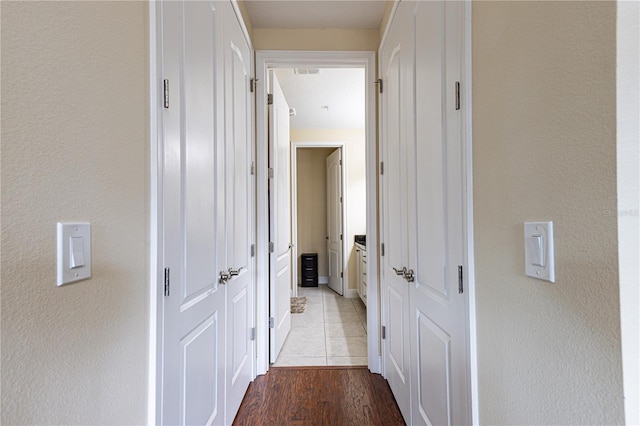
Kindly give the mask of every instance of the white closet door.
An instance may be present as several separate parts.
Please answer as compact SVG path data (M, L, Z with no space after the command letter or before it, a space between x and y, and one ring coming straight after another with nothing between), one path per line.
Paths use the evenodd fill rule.
M291 264L292 260L291 217L291 184L289 108L274 71L269 71L269 93L272 97L272 103L269 107L269 166L273 173L273 177L269 179L270 225L270 240L273 244L273 250L270 254L270 316L273 322L270 335L270 362L275 363L291 328L290 302L292 283L292 277Z
M342 214L343 210L342 195L342 149L336 149L333 153L328 156L326 160L327 217L327 230L328 234L327 243L329 283L329 287L340 295L344 294L343 265L343 218Z
M384 85L384 92L381 96L382 114L382 137L384 168L384 173L381 177L383 193L383 241L385 245L385 255L381 257L383 281L383 324L386 329L386 338L383 342L383 350L385 373L396 400L406 422L410 425L410 376L409 283L395 271L407 266L408 251L407 204L407 172L406 168L407 156L407 141L413 138L412 126L414 110L412 101L413 85L412 64L413 58L411 25L394 25L389 33L380 53L380 70ZM396 13L396 22L401 19L411 20L411 8L401 2Z
M250 91L251 51L230 2L220 3L225 17L224 42L225 137L226 243L226 251L228 272L232 275L227 284L226 395L227 424L231 424L240 405L253 374L254 345L251 339L251 329L253 322L253 282L254 270L250 251L252 242L253 222L252 218L253 188L251 181L250 165L252 158L252 104Z
M221 55L218 43L222 18L214 2L160 2L162 33L162 78L168 80L170 92L169 107L162 109L163 199L163 262L170 279L170 288L165 293L162 309L163 318L162 391L162 424L218 424L224 422L224 404L225 290L218 280L218 272L223 266L224 235L220 233L219 225L223 218L222 180L216 173L218 157L223 153L221 135L216 130L221 123L216 118L222 101L216 87L215 70L219 68Z

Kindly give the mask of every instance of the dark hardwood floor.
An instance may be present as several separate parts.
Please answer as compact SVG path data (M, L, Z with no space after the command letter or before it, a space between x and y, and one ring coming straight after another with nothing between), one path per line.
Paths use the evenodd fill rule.
M266 375L258 377L249 387L233 424L240 425L405 425L404 421L386 380L379 375L370 373L366 367L272 367Z

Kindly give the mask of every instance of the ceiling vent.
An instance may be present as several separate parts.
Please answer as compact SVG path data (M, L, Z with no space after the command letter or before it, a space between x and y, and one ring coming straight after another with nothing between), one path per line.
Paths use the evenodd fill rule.
M302 75L306 75L319 74L319 68L294 68L294 74Z

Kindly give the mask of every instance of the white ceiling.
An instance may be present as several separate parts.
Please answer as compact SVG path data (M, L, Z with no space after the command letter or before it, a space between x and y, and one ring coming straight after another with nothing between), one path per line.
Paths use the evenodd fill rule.
M250 0L245 2L250 20L254 28L309 29L374 29L379 27L383 15L387 4L387 0L325 0L321 1L313 0L283 0L279 1L265 0Z
M321 68L318 74L303 75L295 74L293 69L276 69L276 75L290 108L294 108L296 112L295 116L290 117L290 128L365 128L365 69L347 69Z

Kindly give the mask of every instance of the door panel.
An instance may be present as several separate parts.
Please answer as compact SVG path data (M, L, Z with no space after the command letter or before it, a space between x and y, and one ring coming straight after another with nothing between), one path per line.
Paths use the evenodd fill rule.
M251 131L252 107L250 90L251 51L230 3L225 1L221 5L225 18L225 39L224 43L225 65L224 73L225 103L226 160L225 165L226 187L226 250L228 268L238 273L226 283L227 297L227 310L226 420L228 424L232 422L253 376L252 363L254 348L250 332L253 321L252 301L253 297L253 280L254 272L250 254L253 228L252 207L253 188L250 173L250 164L252 160L252 135Z
M217 369L211 369L209 364L202 361L215 359L220 341L220 329L217 314L214 314L184 338L182 342L184 356L182 369L185 373L183 379L185 411L181 424L187 425L200 424L210 424L217 416L219 407L211 403L217 400L217 393L220 388L217 384L219 378Z
M163 264L169 270L170 290L163 300L162 413L161 423L165 424L224 423L224 382L220 374L224 369L225 290L218 282L217 273L224 263L224 234L219 233L219 225L225 217L220 201L224 183L215 172L218 158L223 152L222 139L216 129L221 102L217 92L214 70L221 64L218 40L221 29L221 17L212 2L162 2L160 6L162 29L162 58L163 78L170 81L171 106L162 110L163 184Z
M413 422L426 424L443 425L452 424L451 413L451 367L450 363L451 355L451 336L431 321L425 313L417 311L417 333L418 339L416 360L420 374L416 379L418 401L417 412Z
M337 149L326 158L327 194L327 227L328 237L327 241L329 276L329 287L340 295L344 294L343 271L343 225L342 180L342 149Z
M270 340L270 362L275 362L291 328L290 301L292 280L291 261L291 183L290 160L289 108L276 77L275 72L269 70L269 92L273 97L273 103L269 107L269 166L273 171L274 175L269 184L270 210L270 240L273 244L274 250L270 257L270 315L274 320L274 325L271 329Z

